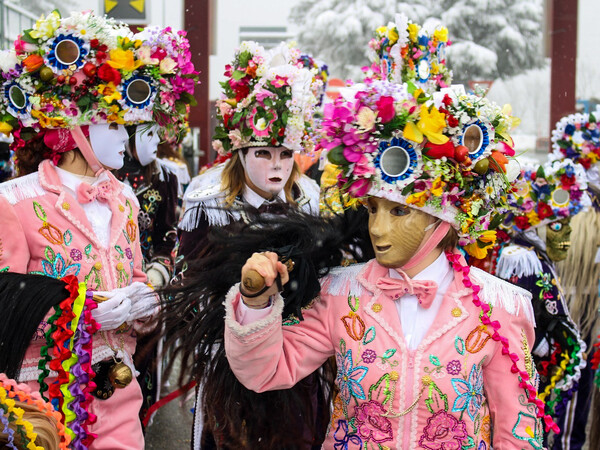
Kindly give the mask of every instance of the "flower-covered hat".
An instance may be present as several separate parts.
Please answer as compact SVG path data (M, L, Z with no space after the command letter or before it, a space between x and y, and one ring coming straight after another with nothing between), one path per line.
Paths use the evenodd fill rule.
M0 56L2 79L0 112L3 132L14 128L31 127L38 130L45 128L70 128L81 125L111 122L132 124L153 120L164 126L185 114L188 104L193 104L193 90L196 73L190 59L189 45L182 32L176 33L167 28L148 30L135 37L125 24L87 12L77 12L63 19L56 10L38 20L32 29L25 30L15 43L15 48Z
M364 69L369 77L384 79L395 82L412 82L421 89L432 92L451 85L451 72L446 65L446 46L450 44L447 27L438 26L431 34L418 25L409 21L405 15L397 14L395 22L391 22L386 26L382 26L376 29L375 36L369 43L369 57L372 62L371 66Z
M213 147L221 154L251 146L284 146L295 151L312 150L313 144L310 135L314 110L317 100L313 90L314 74L304 66L300 51L283 43L272 51L267 51L255 42L242 42L231 65L227 65L225 73L227 80L221 83L223 89L222 96L216 103L218 124L214 134Z
M600 191L600 170L598 162L600 161L600 119L600 110L594 113L574 114L562 118L556 125L551 138L553 151L551 157L554 159L561 160L567 158L581 165L585 168L589 185Z
M514 191L508 197L511 210L503 225L509 232L517 233L554 222L564 218L573 216L588 207L591 203L586 191L587 187L586 175L582 166L568 159L557 161L550 161L542 165L523 164L519 178L514 182Z
M322 137L319 145L326 150L328 159L340 167L339 184L342 191L359 198L370 196L382 197L419 209L452 224L459 234L461 244L473 256L481 258L495 241L495 231L490 231L501 222L501 215L506 209L506 194L510 187L510 179L518 174L509 163L507 157L514 155L508 133L514 122L507 112L485 98L450 90L435 100L411 84L396 84L388 81L376 80L341 91L343 96L325 107Z

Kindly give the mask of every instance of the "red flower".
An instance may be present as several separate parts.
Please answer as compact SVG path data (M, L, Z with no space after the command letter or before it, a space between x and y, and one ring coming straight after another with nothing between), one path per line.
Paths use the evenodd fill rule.
M424 429L419 441L419 445L423 448L433 450L461 449L464 441L465 444L468 438L465 422L456 418L443 410L440 410L427 420L427 424Z
M381 119L382 123L386 123L392 120L395 116L394 99L388 96L382 96L376 103L378 111L378 115Z
M454 145L450 139L449 141L444 144L439 145L428 142L425 145L424 153L430 158L439 159L445 156L448 158L453 158L455 153L455 149Z
M160 48L159 48L150 56L153 58L155 58L159 60L163 60L167 55L166 51L164 49Z
M575 185L576 181L576 177L574 176L569 176L565 174L564 173L561 177L561 181L562 187L564 190L570 190L573 185Z
M96 59L98 64L100 64L105 60L107 59L107 55L105 52L101 51L97 51L96 54Z
M515 224L519 229L523 230L527 229L530 226L528 217L523 216L517 216L515 219Z
M90 44L91 48L97 48L99 45L99 40L94 38L90 40Z
M386 412L381 403L373 400L355 407L355 424L359 435L366 441L368 440L377 443L381 443L393 440L393 433L391 421L382 415Z
M232 87L236 95L235 98L238 103L240 101L247 97L250 91L250 90L249 86L245 84L240 83L233 87Z
M447 94L446 93L442 101L442 103L446 106L448 106L452 104L453 102L451 97Z
M554 215L554 213L552 209L548 204L541 202L538 204L537 211L538 217L542 220L546 218L550 217Z
M119 71L113 68L109 65L105 63L100 66L97 73L100 79L106 82L112 82L115 86L121 83L121 76Z
M446 118L446 122L447 121L449 127L456 127L459 125L459 121L452 115L448 114Z

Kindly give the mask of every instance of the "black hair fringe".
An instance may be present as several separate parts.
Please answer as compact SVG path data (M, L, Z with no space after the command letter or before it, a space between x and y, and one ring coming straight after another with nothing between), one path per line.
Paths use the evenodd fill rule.
M0 372L4 372L9 378L18 379L20 370L26 351L44 318L52 309L52 308L71 296L64 281L46 276L5 272L0 274L0 306L2 310L0 317Z
M223 304L225 296L232 286L240 281L241 268L253 252L275 251L284 259L290 258L295 264L282 294L285 301L283 319L292 316L302 321L302 308L307 307L320 293L320 280L334 267L349 259L359 262L371 259L373 252L367 230L367 212L363 207L332 218L321 218L290 210L286 216L260 215L252 224L236 223L224 228L212 228L206 238L206 245L198 259L188 262L188 268L179 278L178 283L163 290L162 322L166 337L165 351L170 352L170 362L167 368L167 377L177 360L182 362L178 382L181 387L193 379L203 386L203 400L206 427L213 433L218 448L241 448L264 449L305 448L322 443L329 420L329 410L335 373L332 364L328 364L290 389L257 394L245 388L236 378L229 367L224 348L225 309Z

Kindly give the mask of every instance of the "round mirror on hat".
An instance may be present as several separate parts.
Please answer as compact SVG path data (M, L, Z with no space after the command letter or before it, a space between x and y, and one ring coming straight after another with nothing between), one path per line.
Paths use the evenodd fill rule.
M379 146L379 152L374 160L375 166L379 168L383 180L390 184L396 184L407 179L416 172L419 162L418 156L413 144L402 138L393 138L389 141L380 141Z
M483 155L488 148L490 141L489 133L487 127L479 120L466 125L463 129L463 133L460 139L460 144L463 145L469 149L469 156L472 161L475 161Z

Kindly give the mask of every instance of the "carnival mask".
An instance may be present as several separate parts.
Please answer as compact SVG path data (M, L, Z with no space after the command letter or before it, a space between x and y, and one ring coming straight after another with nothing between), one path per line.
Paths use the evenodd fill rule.
M546 234L546 248L548 257L553 261L560 261L566 259L571 244L570 237L572 230L569 224L570 222L570 218L564 218L562 219L551 223L547 225Z
M156 124L149 127L142 125L137 127L135 135L135 149L139 163L143 166L146 166L155 160L157 156L157 149L160 142L159 132L159 128Z
M128 134L124 126L112 123L110 124L93 124L89 126L89 138L92 149L99 162L108 169L119 169L123 166L125 147L128 140Z
M293 151L284 147L251 147L245 155L240 153L240 158L245 171L246 182L249 187L264 198L269 199L278 194L282 191L290 177L294 163Z
M367 202L367 207L369 211L369 232L377 261L384 266L398 268L406 264L417 251L423 241L429 227L436 219L428 214L423 212L383 198L370 197Z

